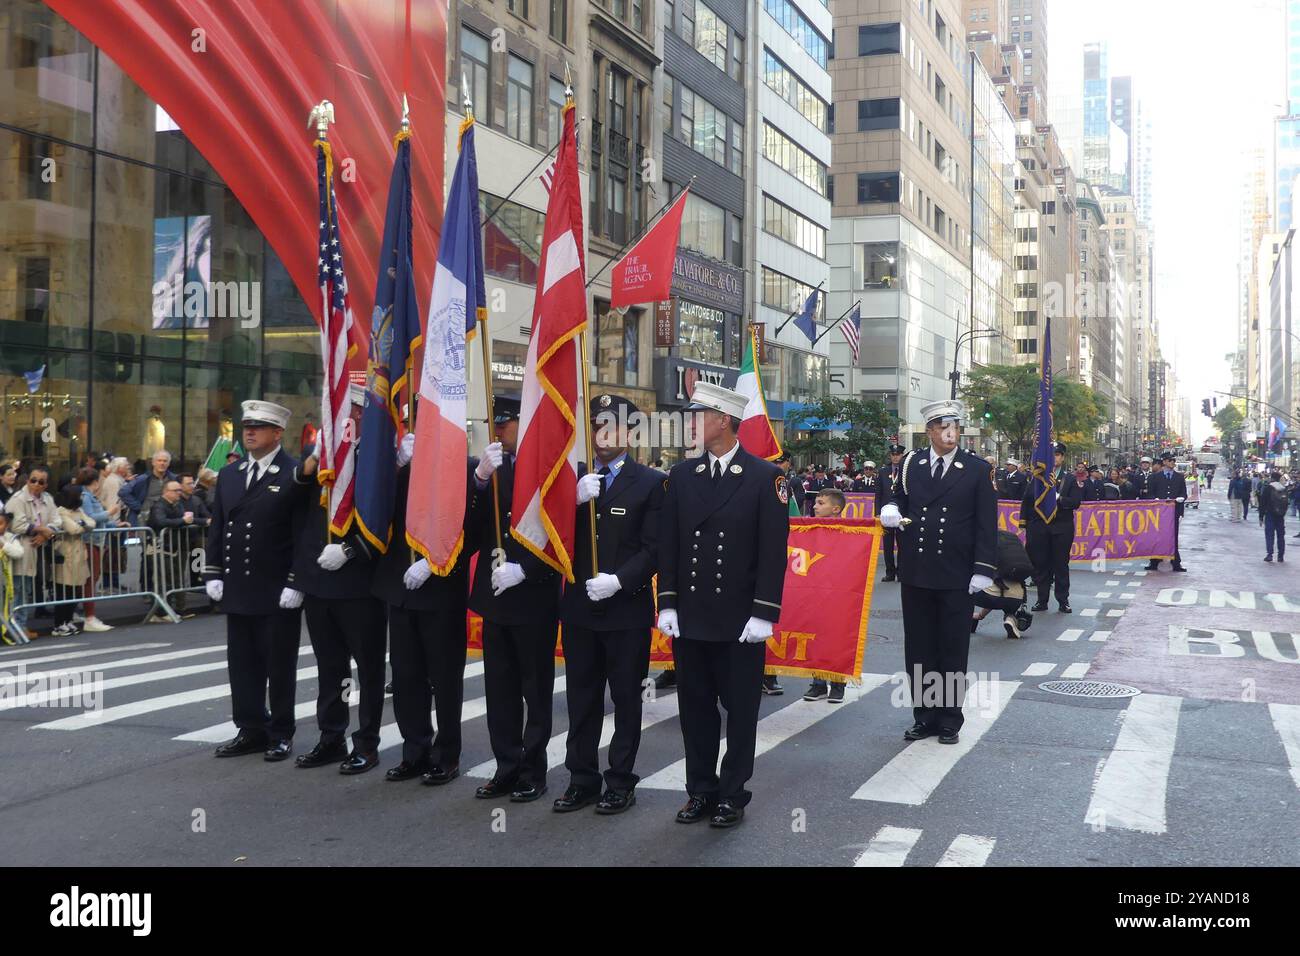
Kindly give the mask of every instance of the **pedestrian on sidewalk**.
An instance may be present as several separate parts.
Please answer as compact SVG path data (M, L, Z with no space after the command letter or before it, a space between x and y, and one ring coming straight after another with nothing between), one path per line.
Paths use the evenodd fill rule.
M1278 563L1284 563L1285 545L1285 521L1290 502L1287 486L1282 482L1281 471L1275 469L1269 475L1269 481L1263 484L1260 491L1260 505L1265 533L1266 551L1265 562L1273 562L1275 542Z
M1229 496L1233 509L1233 520L1245 521L1249 514L1252 490L1251 480L1244 470L1240 470L1235 475L1229 487Z

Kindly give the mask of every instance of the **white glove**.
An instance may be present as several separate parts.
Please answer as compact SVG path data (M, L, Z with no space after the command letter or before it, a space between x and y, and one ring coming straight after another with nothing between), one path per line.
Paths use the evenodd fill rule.
M224 587L222 580L217 579L206 582L205 587L206 592L210 600L215 603L221 601L223 597Z
M485 447L475 470L475 476L478 480L486 482L497 468L502 464L504 454L501 442L492 442Z
M616 575L601 572L586 582L586 588L589 599L596 602L609 598L621 590L621 583Z
M408 432L402 439L396 450L395 459L397 467L401 468L410 462L413 456L415 441L414 433Z
M602 489L601 475L589 473L578 479L577 488L577 502L580 506L599 496Z
M15 560L21 559L23 555L23 549L21 543L16 538L6 541L4 544L3 550L6 556Z
M979 574L974 574L970 580L968 587L968 593L973 595L993 585L993 579L985 575Z
M889 503L882 508L879 517L880 522L882 526L888 529L895 529L899 527L901 522L901 514L895 504Z
M765 641L773 635L773 626L772 622L754 617L750 617L746 624L740 637L740 643L760 643Z
M1185 502L1186 499L1183 497L1178 497L1174 499L1177 503L1181 503Z
M525 573L519 563L505 562L492 571L491 580L494 595L498 596L508 589L521 583L525 580Z
M431 577L431 569L426 559L422 558L409 566L403 577L403 583L408 590L417 590Z
M326 571L334 571L340 569L347 562L348 557L342 545L337 543L327 544L317 559L317 564Z
M680 636L680 632L678 620L678 615L676 609L664 609L659 612L657 622L657 628L664 634L670 637L675 638Z
M302 592L287 587L282 590L279 600L280 608L288 610L292 610L301 607L304 597Z

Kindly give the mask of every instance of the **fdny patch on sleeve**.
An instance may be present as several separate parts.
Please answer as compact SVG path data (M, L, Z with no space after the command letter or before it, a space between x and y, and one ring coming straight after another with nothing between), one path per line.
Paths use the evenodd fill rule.
M777 497L783 505L788 504L789 498L788 480L783 476L775 479L775 489Z

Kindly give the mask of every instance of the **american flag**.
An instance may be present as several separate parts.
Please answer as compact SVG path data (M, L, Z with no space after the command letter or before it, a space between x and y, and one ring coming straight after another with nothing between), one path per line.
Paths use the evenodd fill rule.
M322 503L327 508L330 530L335 534L345 534L353 519L355 425L351 420L350 379L347 366L351 351L349 346L353 323L342 256L337 206L333 188L333 163L330 143L319 138L316 142L317 156L319 208L318 281L321 294L321 347L323 366L321 425L318 437L318 479L323 488Z
M851 311L839 324L839 328L845 340L849 344L852 355L852 363L856 366L859 357L860 339L860 305L855 304Z

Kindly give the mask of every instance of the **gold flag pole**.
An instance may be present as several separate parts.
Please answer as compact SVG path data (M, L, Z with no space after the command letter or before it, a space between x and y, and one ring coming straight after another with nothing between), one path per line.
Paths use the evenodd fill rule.
M326 185L328 202L328 191L332 186L332 159L328 138L328 125L335 121L333 104L327 99L315 105L309 115L308 128L315 124L318 141L322 143L326 152ZM332 499L332 488L327 488L324 497L323 507L326 513L325 536L326 545L333 543L333 535L331 527L330 503ZM317 472L319 485L319 466L321 459L320 437L318 433L316 453L318 463ZM322 380L322 389L330 388L330 383ZM329 315L322 315L322 321L328 325ZM333 434L333 423L330 423L330 434ZM322 428L326 423L322 420Z
M417 414L416 403L417 388L408 375L406 384L407 400L406 426L409 434L414 434ZM409 139L411 132L411 127L407 95L403 92L401 101L402 105L402 112L399 132L394 140L395 150L400 148L400 142L404 139ZM408 544L410 564L415 564L421 556L414 547ZM408 479L408 500L409 498L409 477ZM392 372L390 367L390 382Z
M484 374L484 386L486 405L486 421L489 439L493 439L493 409L494 401L489 348L490 344L486 316L478 317L478 325ZM495 549L493 553L493 569L504 562L504 556L499 495L499 476L495 468L491 476L491 484L495 539ZM462 71L462 81L463 103L467 122L472 122L474 118L473 107L470 97L467 76Z

